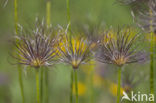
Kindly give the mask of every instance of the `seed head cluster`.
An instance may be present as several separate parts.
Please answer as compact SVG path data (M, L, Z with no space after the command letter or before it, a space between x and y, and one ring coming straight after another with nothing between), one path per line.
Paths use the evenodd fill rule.
M137 41L138 35L134 33L131 29L125 29L125 28L116 32L112 30L109 31L104 33L101 38L97 43L93 42L86 37L82 36L75 36L67 35L67 31L63 32L63 30L59 30L56 32L57 36L51 36L53 32L49 32L47 28L43 24L39 26L35 26L38 28L34 30L33 29L32 35L28 36L24 36L24 35L18 37L18 40L16 40L15 45L17 49L16 51L18 56L16 58L20 64L28 65L33 67L38 68L42 66L47 66L52 64L57 60L64 63L71 65L74 69L78 69L81 64L84 64L88 62L93 56L93 51L96 52L96 56L97 60L103 63L112 64L114 64L118 66L122 66L125 64L139 62L145 59L145 58L142 52L137 51L137 47L134 46L136 41ZM92 50L96 47L96 50Z

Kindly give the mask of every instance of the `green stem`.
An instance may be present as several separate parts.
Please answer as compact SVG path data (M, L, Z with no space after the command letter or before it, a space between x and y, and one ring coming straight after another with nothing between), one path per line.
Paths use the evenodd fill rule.
M14 16L15 28L16 35L18 31L18 11L17 7L18 3L17 5L17 0L14 0Z
M76 69L74 70L75 76L75 87L76 99L76 103L78 103L78 81L77 74L77 70Z
M154 66L153 53L153 42L151 42L151 46L150 53L151 51L150 60L151 58L150 65L150 91L153 95L154 91ZM151 41L152 41L152 40L151 39Z
M117 103L120 103L120 93L121 81L121 68L119 68L118 71L118 81L117 94Z
M46 91L45 96L46 94L45 99L45 103L48 103L49 101L49 91L48 93L49 89L48 77L49 78L48 72L48 68L46 68L45 73L45 90L46 88L45 93Z
M19 77L19 81L21 92L22 99L22 103L25 103L24 92L22 79L22 71L20 65L18 65L18 69Z
M49 101L49 85L48 81L49 77L48 72L48 68L46 68L45 71L45 103L48 103ZM51 0L47 0L46 7L46 21L48 28L50 26L51 20Z
M51 1L49 0L47 0L46 7L46 22L48 26L50 26L51 18Z
M70 32L71 30L71 23L70 10L70 5L69 0L66 0L67 12L67 20L69 25L68 29L69 29Z
M18 65L18 72L19 78L18 76L19 80L19 83L21 91L22 101L22 103L25 103L24 92L23 85L22 76L22 72L21 67L22 66ZM18 8L18 3L17 2L19 1L15 0L14 1L14 17L15 29L15 33L18 34L18 9L17 6Z
M91 99L90 103L94 103L94 93L93 80L94 72L94 68L91 68L91 72L90 83L91 81L90 86L90 92L91 90L90 99L91 97L90 101Z
M67 21L69 25L68 29L70 33L71 29L70 24L71 21L70 18L71 20L70 15L70 5L69 0L66 0L67 14ZM70 103L73 103L73 77L74 79L73 75L74 71L73 73L73 68L71 71L71 77L70 81L71 79L70 83L71 81L70 86L70 90L71 88L70 93Z
M153 28L152 23L153 25L153 20L151 20L150 23L151 24L150 27L151 34L150 35L151 39L150 48L150 54L151 52L150 57L150 93L152 93L153 95L154 91L154 53L153 55L154 49L154 41L153 32ZM149 11L151 18L153 17L153 13L152 10L149 10Z
M71 71L71 77L70 81L71 79L70 84L70 103L73 103L73 77L74 79L73 74L73 68Z
M39 69L36 69L36 99L37 103L40 103L40 90L39 77Z
M41 102L42 103L43 97L43 74L44 70L43 69L45 68L40 68L41 70L40 83L40 92L41 100L40 98Z

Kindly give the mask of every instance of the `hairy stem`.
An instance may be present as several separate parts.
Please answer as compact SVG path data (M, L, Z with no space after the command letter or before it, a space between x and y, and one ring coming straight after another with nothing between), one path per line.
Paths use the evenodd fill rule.
M73 77L74 79L73 73L73 69L71 70L71 74L70 81L71 79L70 84L70 103L73 103Z
M77 74L77 70L75 68L74 72L75 76L75 87L76 99L76 103L78 103L78 81Z
M118 71L118 81L117 94L117 103L120 103L120 93L121 81L121 68L119 68Z
M39 69L36 69L36 99L37 103L40 103L40 90L39 77Z

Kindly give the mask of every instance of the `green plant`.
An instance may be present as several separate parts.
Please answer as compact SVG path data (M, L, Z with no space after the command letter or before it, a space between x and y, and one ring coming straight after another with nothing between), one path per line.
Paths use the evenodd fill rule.
M66 63L72 66L74 75L73 74L71 78L73 83L73 76L76 78L74 78L75 80L75 85L76 99L76 103L78 103L78 84L77 71L79 68L79 66L83 64L88 62L91 59L92 55L92 48L91 44L93 44L86 39L82 37L78 38L80 37L68 37L67 35L63 37L63 42L61 44L63 43L65 45L59 46L58 45L58 49L60 53L60 58L61 62Z
M57 55L56 51L56 47L55 47L57 40L55 37L51 38L48 35L50 34L51 36L51 32L46 31L44 26L46 26L42 24L38 26L33 30L32 35L27 36L21 35L17 38L20 38L15 42L16 52L17 57L15 56L14 56L17 61L18 64L21 64L33 67L36 71L36 99L37 103L41 103L41 96L43 95L39 94L43 92L41 92L42 84L39 82L42 82L39 77L39 73L41 69L45 69L42 67L46 67L52 65L52 63L54 63L55 56ZM43 32L44 31L46 32ZM42 77L41 78L42 80ZM41 85L41 88L40 87Z
M22 69L20 65L17 66L18 70L18 74L19 82L21 93L22 99L22 103L25 103L24 90L22 76L22 70L20 69ZM17 36L18 34L18 0L14 0L14 21L15 25L14 23L15 27L15 32Z
M118 70L118 80L117 97L117 103L121 102L120 101L121 85L121 73L122 69L125 64L136 63L142 61L146 60L145 59L144 53L140 51L137 51L138 47L135 46L136 42L138 39L138 34L135 34L132 29L126 28L127 29L123 28L125 29L115 32L109 31L105 33L104 34L101 40L99 45L100 49L98 53L97 51L97 60L103 63L112 64L116 65L119 69ZM113 37L111 36L113 32Z

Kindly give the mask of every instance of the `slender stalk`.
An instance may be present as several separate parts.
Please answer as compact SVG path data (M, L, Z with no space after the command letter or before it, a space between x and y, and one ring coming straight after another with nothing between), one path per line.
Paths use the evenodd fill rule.
M73 77L74 79L73 72L73 68L71 71L71 77L70 81L71 79L70 84L70 103L73 103Z
M46 7L46 22L48 26L50 26L51 18L51 1L49 0L47 0Z
M120 93L121 81L121 68L119 68L118 71L118 81L117 94L117 103L120 103Z
M18 5L17 2L19 1L15 0L14 1L14 17L15 27L15 31L17 35L18 33L17 34L18 31L18 7L17 9Z
M154 63L153 59L153 55L152 50L153 52L152 46L154 45L151 45L151 52L150 59L151 57L150 66L150 93L153 94L154 92L154 65L153 67Z
M153 20L151 20L150 23L151 24L150 27L151 34L150 35L151 39L150 43L151 41L150 46L150 54L151 52L150 57L150 93L152 93L153 95L154 91L154 53L153 55L154 49L154 41L153 32L153 28L152 23L153 25ZM149 10L149 12L152 19L153 15L153 14L151 10Z
M24 94L23 84L22 79L22 71L20 65L18 65L18 73L19 77L17 78L19 78L19 82L21 93L22 99L22 103L25 103Z
M86 102L90 103L94 103L94 97L95 99L94 92L94 87L93 83L94 73L94 68L95 66L94 65L90 65L89 68L90 68L87 74L87 77L86 82L88 82L87 85L88 89L89 88ZM90 61L90 64L94 64L92 62L94 61ZM88 101L88 99L89 99L89 100Z
M39 77L39 69L36 69L36 99L37 103L40 103L40 90Z
M45 90L46 88L45 93L46 91L45 96L45 103L49 103L49 82L48 84L49 77L48 72L48 68L46 68L45 73Z
M39 68L41 69L40 73L41 71L40 80L40 94L41 100L40 98L41 102L42 103L43 99L43 76L44 70L43 69L45 68Z
M90 101L91 99L90 103L94 103L94 91L93 80L94 72L94 68L91 68L90 79L90 92L91 90L90 99L91 97ZM93 67L94 67L94 66L93 65Z
M67 14L67 21L69 26L68 27L69 33L70 35L71 27L71 23L70 10L70 4L69 0L66 0ZM73 103L73 81L74 75L73 77L74 72L72 68L71 73L71 77L70 81L71 79L70 84L70 90L71 88L70 93L70 103Z
M45 71L45 103L48 103L49 101L49 85L48 81L49 77L48 72L48 68L46 68ZM46 5L46 22L48 27L50 27L51 19L51 0L47 0Z
M21 67L19 64L17 68L18 68L18 74L19 82L21 93L22 99L22 103L25 103L24 92L23 85L22 76L22 72ZM14 20L15 26L15 30L16 36L18 33L18 2L17 4L18 0L14 0Z
M70 32L71 30L71 23L70 10L70 5L69 0L66 0L67 12L67 20L69 27L68 28Z
M78 103L78 81L77 74L77 70L75 68L74 72L75 76L75 87L76 99L76 103Z
M70 13L70 5L69 0L66 0L67 14L67 20L69 27L68 26L69 33L70 35L71 28L70 24L71 20ZM70 103L73 103L73 77L74 79L73 75L74 71L73 73L73 68L71 71L71 77L70 81L71 79L70 84L70 90L71 88L70 93Z

